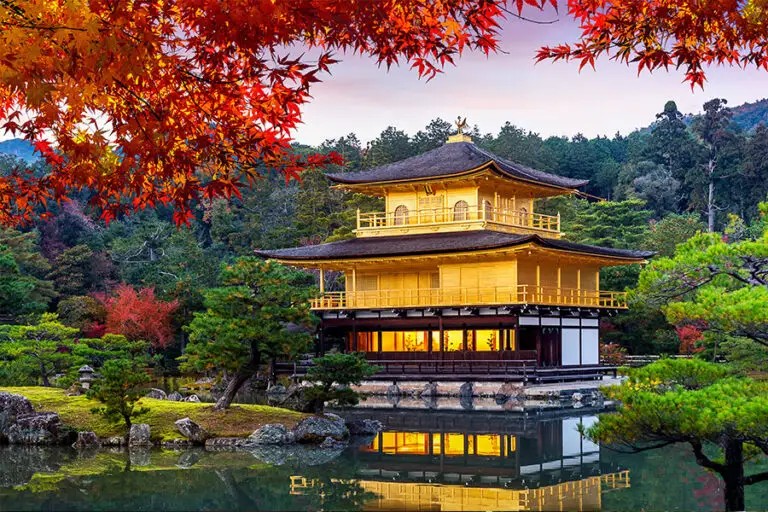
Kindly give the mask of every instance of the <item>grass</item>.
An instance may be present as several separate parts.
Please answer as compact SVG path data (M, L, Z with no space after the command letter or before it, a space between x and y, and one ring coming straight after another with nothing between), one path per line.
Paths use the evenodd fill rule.
M212 404L206 403L180 402L144 398L137 403L138 408L147 407L150 411L133 419L133 423L145 423L150 425L151 439L161 441L184 438L176 429L174 422L187 416L215 437L246 437L261 426L271 423L281 423L290 428L307 415L290 410L258 405L233 405L229 410L215 411ZM80 431L93 431L98 437L105 437L125 434L125 426L123 422L115 423L107 421L101 414L93 414L90 410L101 405L98 401L88 399L84 396L66 396L63 389L40 387L7 387L0 390L26 396L39 412L58 412L63 423Z

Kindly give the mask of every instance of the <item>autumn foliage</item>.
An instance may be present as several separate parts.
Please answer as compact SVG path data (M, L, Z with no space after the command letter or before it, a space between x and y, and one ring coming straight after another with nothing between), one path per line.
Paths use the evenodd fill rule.
M679 353L682 355L691 355L702 351L706 348L702 346L697 346L697 343L703 340L703 335L702 328L692 325L685 325L674 328L680 340L680 346Z
M123 284L116 288L114 295L102 299L106 308L106 333L121 334L130 340L135 341L143 340L149 342L156 348L164 348L173 340L172 321L172 316L178 306L177 301L167 302L156 299L153 288L143 288L138 291L131 286Z
M691 87L704 85L707 66L723 64L743 67L750 66L768 69L768 2L764 0L568 0L568 14L580 22L583 33L577 43L542 48L537 55L538 60L555 59L577 60L582 68L587 65L594 67L596 58L603 56L637 66L638 72L674 68L682 68Z
M301 120L301 107L309 98L311 85L329 72L336 52L360 52L388 67L401 61L410 65L428 79L468 47L487 53L498 48L497 28L503 13L503 2L466 0L392 0L353 2L346 0L139 0L128 2L101 0L1 0L0 15L0 128L30 141L53 169L43 177L20 171L0 178L0 222L9 223L30 218L37 204L65 198L71 190L90 189L90 204L102 212L107 221L121 213L159 204L172 204L177 223L188 222L194 201L239 195L239 188L255 181L268 168L296 178L303 169L340 162L339 154L296 156L290 150L291 133ZM541 0L524 0L538 6Z

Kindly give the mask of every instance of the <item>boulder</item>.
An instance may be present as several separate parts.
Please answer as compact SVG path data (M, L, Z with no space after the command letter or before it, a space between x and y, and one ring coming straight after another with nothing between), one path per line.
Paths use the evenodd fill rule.
M397 383L394 383L388 387L386 393L387 398L390 399L396 397L398 398L402 396L402 392Z
M297 424L293 431L295 435L296 442L303 443L321 443L328 437L340 441L349 437L349 431L343 421L339 421L332 418L316 416L312 416L303 420Z
M129 459L131 466L149 466L151 459L151 452L149 448L145 446L135 446L129 449Z
M342 450L348 445L344 442L336 440L331 437L326 437L324 441L318 447L323 450L338 450L340 449Z
M173 450L177 451L184 450L194 447L194 443L188 439L173 439L171 440L167 440L162 442L162 447L169 450Z
M425 384L423 389L419 395L422 398L430 398L438 396L438 387L437 383L431 382Z
M581 402L584 400L584 396L582 393L578 392L574 392L571 396L572 401L575 402Z
M187 402L200 403L201 401L197 394L191 394L183 399L182 401Z
M144 397L148 398L162 400L166 400L167 396L165 392L161 389L156 388L152 388L149 393Z
M184 452L180 455L178 460L176 466L183 469L187 469L191 467L198 462L201 458L203 454L202 449L197 449L195 450L188 450Z
M243 438L223 438L210 438L205 441L205 446L206 450L215 451L231 451L246 444L247 440Z
M295 443L295 437L294 433L281 424L268 424L261 427L250 435L248 439L248 444L261 445L283 445Z
M0 392L0 438L7 436L8 430L15 421L17 417L21 415L34 413L34 409L31 403L26 397L6 392Z
M524 395L524 391L523 387L509 382L505 383L496 391L495 396L498 404L499 400L502 404L503 403L510 399L516 399Z
M98 438L94 432L90 431L83 432L77 432L77 439L72 446L77 449L85 449L97 447L101 444Z
M70 444L76 439L76 433L65 428L60 419L58 413L48 412L44 413L39 413L23 414L16 417L15 421L8 430L7 438L10 444L34 445L47 445Z
M467 398L467 397L471 399L474 395L474 386L473 382L466 382L462 384L459 390L459 397L462 398Z
M129 436L128 445L132 447L139 446L151 446L150 433L150 426L147 424L132 424L130 429Z
M208 433L200 426L187 417L176 421L175 424L177 430L185 437L194 443L203 444L208 437L210 437Z
M379 420L361 419L356 419L345 423L351 435L368 435L377 434L384 429L384 425Z
M121 447L127 445L126 438L123 436L113 436L101 440L101 445L107 447Z
M308 387L297 384L292 384L288 389L278 385L274 386L267 392L267 396L269 405L276 406L293 410L300 412L315 412L316 406L315 401L309 399L306 395Z
M172 401L182 401L183 397L178 391L174 391L167 396L167 400Z

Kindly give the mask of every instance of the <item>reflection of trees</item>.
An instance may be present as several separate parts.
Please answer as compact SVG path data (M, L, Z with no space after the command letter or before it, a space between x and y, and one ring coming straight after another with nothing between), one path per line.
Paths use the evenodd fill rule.
M312 468L292 463L281 466L264 465L247 453L207 453L190 469L179 469L176 465L180 455L152 451L151 466L131 466L129 454L100 452L94 459L78 459L75 451L37 448L21 450L0 447L0 474L9 484L24 487L0 488L0 510L48 510L52 509L103 510L169 510L192 509L225 510L359 510L376 495L364 491L353 479L358 468L357 464L344 458ZM314 484L301 493L291 494L291 476L303 475ZM9 480L12 475L23 476L23 480Z

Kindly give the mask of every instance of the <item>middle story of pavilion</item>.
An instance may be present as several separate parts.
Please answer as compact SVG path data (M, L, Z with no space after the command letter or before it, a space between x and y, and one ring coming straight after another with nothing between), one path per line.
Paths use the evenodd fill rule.
M498 359L534 361L537 366L586 366L599 364L598 318L626 308L625 293L600 289L600 269L606 267L645 262L651 252L599 247L570 242L561 237L559 217L535 213L536 199L573 193L585 183L524 167L486 152L461 133L438 149L383 167L358 172L328 175L338 188L384 198L385 212L359 212L355 239L317 245L255 252L286 264L320 271L320 295L312 301L312 308L320 317L321 351L334 344L351 351L362 351L372 360ZM343 289L327 289L325 275L330 271L343 273Z

